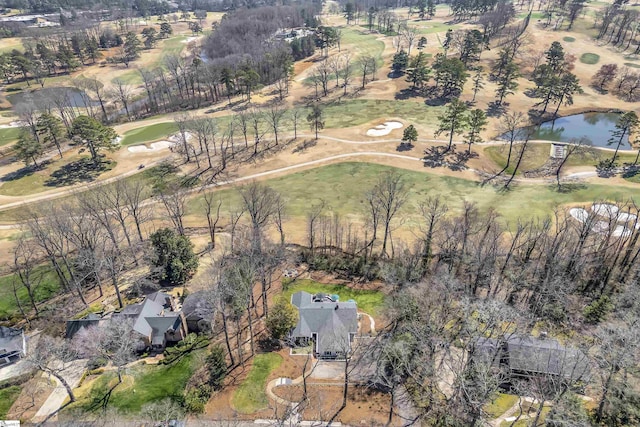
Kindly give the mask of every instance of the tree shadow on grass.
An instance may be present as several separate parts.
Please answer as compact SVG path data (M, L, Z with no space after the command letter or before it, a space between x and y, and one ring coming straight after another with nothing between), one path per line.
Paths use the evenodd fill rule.
M100 158L99 162L96 166L91 158L87 157L67 164L52 173L49 179L46 180L44 184L48 187L62 187L71 185L82 182L92 182L101 174L112 169L117 164L113 161Z
M487 112L486 110L486 112L489 117L499 117L503 115L506 111L506 107L509 103L498 103L497 101L493 101L488 104Z
M36 167L32 166L26 166L20 169L13 172L7 174L0 178L0 181L5 182L18 180L25 177L33 175L37 171L44 169L51 161L43 161Z
M549 186L550 191L555 192L553 191L563 194L567 194L586 189L587 185L582 182L570 182L568 183L563 183L559 186L556 184Z

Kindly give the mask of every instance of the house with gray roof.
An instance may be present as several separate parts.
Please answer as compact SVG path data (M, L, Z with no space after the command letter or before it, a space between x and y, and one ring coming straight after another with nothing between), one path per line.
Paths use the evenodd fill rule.
M26 356L26 339L23 330L9 327L0 326L0 368L11 364Z
M181 311L177 311L175 301L171 295L161 292L155 292L146 296L142 302L125 306L121 311L105 317L95 314L90 314L81 319L68 320L66 324L66 338L70 339L82 329L93 326L102 326L105 322L118 321L131 321L134 332L141 338L137 350L141 352L148 350L163 350L167 345L177 343L187 336L187 327L185 319Z
M358 329L358 321L357 306L354 301L340 302L335 296L331 297L324 294L313 295L303 291L292 294L291 303L299 309L299 321L295 328L291 331L290 336L295 342L302 343L312 342L315 356L322 359L344 359L347 355Z
M160 350L165 348L169 344L177 343L186 337L187 333L187 328L185 320L181 312L174 311L175 305L171 296L161 292L157 292L147 296L143 302L126 306L121 312L113 314L112 321L116 321L119 319L126 319L132 321L134 331L140 335L140 341L139 350L143 351L145 349Z
M578 349L561 345L558 341L543 334L538 337L519 335L514 334L497 339L491 338L480 338L475 342L474 361L490 365L496 368L504 368L511 378L523 377L546 376L564 379L571 382L580 381L587 382L590 377L589 361L586 355Z

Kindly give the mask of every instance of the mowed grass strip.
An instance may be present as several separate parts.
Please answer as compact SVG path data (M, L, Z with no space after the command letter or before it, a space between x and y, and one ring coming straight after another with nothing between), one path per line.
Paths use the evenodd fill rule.
M171 135L177 132L178 128L174 122L163 122L138 128L124 133L121 143L122 146L125 146L137 144L142 144L168 138Z
M321 167L265 181L266 184L279 191L287 201L288 215L303 218L308 214L311 206L324 199L327 205L326 211L336 213L342 216L353 215L366 215L366 205L365 192L375 184L381 174L394 170L401 174L409 191L409 197L398 216L406 220L417 219L419 211L418 204L431 196L440 196L448 206L450 213L460 213L465 201L474 203L481 212L494 210L510 223L520 218L527 219L550 216L556 207L568 204L589 204L597 200L623 201L633 199L640 202L640 188L586 183L571 187L572 191L559 193L553 184L516 184L508 191L490 186L481 186L478 182L456 177L435 175L427 172L410 171L377 164L354 162L346 162ZM219 191L225 206L239 206L240 200L236 188ZM204 207L202 195L189 200L189 214L202 214Z
M268 399L265 388L267 383L267 379L271 372L279 367L282 362L282 357L276 353L266 353L264 354L258 354L254 357L250 372L242 383L235 392L232 398L232 406L239 412L245 414L251 414L268 406Z
M20 394L22 390L20 386L11 386L1 389L0 390L0 420L4 420L7 419L7 414L11 407L17 399Z
M286 300L290 301L293 294L300 291L305 291L312 294L321 293L325 293L331 295L335 294L339 295L341 301L345 302L351 299L355 300L359 308L369 314L377 314L384 303L384 295L381 291L367 290L356 290L344 285L332 284L322 284L309 279L300 279L292 282L284 284L285 290L283 295Z
M20 128L15 127L11 128L0 128L0 146L4 146L17 140L19 136Z

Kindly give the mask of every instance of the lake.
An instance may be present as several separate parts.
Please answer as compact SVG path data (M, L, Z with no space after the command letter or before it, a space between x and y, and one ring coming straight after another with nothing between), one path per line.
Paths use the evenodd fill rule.
M51 87L49 88L44 88L32 91L33 92L24 92L8 95L7 98L11 104L15 106L21 102L30 101L34 102L38 106L43 106L43 101L48 98L51 99L60 96L68 96L70 103L73 107L85 107L85 101L83 97L83 94L79 89L71 87ZM98 101L88 100L89 104L94 106L99 105Z
M581 114L558 118L553 121L543 123L531 138L534 139L563 142L569 142L574 139L584 137L588 138L594 147L616 148L617 141L611 145L607 145L620 115L620 113L584 113ZM620 148L629 150L631 147L627 136L626 135Z

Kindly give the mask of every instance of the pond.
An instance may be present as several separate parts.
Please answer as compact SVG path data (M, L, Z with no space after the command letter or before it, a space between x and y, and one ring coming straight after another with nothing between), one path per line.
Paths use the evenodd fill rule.
M88 104L94 106L99 105L98 101L91 100L83 92L78 89L70 87L51 87L49 88L43 88L30 92L24 91L19 93L8 95L7 98L11 104L15 106L21 103L30 101L39 106L43 106L42 101L46 99L54 99L60 96L67 96L72 107L85 107L85 97Z
M531 138L534 139L563 142L569 142L573 139L577 139L583 137L587 137L595 147L616 148L616 144L609 145L608 143L620 115L619 113L584 113L581 114L558 118L553 121L543 123ZM619 149L626 150L632 149L626 135Z

